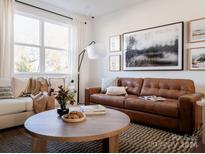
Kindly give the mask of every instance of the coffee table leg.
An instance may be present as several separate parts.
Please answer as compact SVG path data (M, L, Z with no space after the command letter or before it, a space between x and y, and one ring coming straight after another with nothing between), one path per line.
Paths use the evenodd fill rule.
M118 153L119 151L119 136L117 135L109 138L104 139L103 142L103 148L104 152L105 152L108 153L106 152L113 153Z
M39 138L33 137L32 138L32 152L35 153L46 153L47 151L47 141Z

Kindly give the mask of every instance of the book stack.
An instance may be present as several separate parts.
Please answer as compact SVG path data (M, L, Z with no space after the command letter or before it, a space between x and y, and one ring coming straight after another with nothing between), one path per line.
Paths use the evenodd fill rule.
M80 107L82 111L83 112L87 115L99 115L107 113L106 112L106 108L104 106L100 105L85 105L87 106L84 105L82 106L80 106Z

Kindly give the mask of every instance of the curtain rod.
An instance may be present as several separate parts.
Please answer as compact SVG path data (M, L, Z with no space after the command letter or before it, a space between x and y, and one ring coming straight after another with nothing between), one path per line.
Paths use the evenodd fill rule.
M23 2L18 0L14 0L17 2L25 5L39 9L44 11L47 12L60 16L67 18L71 20L73 20L73 18L60 14L49 10L47 10L43 8L39 7L26 3Z

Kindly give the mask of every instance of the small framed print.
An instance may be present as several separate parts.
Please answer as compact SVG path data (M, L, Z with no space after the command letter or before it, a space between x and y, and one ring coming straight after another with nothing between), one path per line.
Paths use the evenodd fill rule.
M111 55L109 58L109 70L112 71L120 71L121 69L121 56L119 55Z
M110 52L119 52L121 49L121 35L117 35L115 36L111 36L109 39Z
M189 63L190 67L189 65L190 70L205 70L205 47L199 47L197 48L191 48L189 51Z
M201 42L205 41L205 18L199 18L201 19L197 19L190 21L189 22L189 42L192 43L197 42Z

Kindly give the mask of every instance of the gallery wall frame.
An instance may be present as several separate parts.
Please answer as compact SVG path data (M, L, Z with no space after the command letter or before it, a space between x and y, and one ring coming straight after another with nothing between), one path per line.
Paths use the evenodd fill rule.
M144 29L128 32L122 34L122 67L124 71L142 71L140 70L147 71L168 71L166 70L173 71L179 71L183 70L184 43L184 22L180 22L172 23L168 24ZM169 53L174 60L172 61L166 60L165 55ZM173 49L173 51L170 51L166 53L163 50L167 47L167 49ZM167 31L171 32L166 34L160 36L161 31L162 32L166 32ZM167 39L167 36L170 36L170 40L165 40L163 43L163 39ZM154 53L154 51L159 51L160 49L161 51L162 49L161 53ZM160 65L161 61L163 64L162 68ZM145 43L144 41L139 39L144 38ZM163 46L159 45L161 42ZM143 59L139 59L143 57L145 58ZM160 59L160 57L161 57L165 59ZM126 38L126 37L130 37L131 38ZM149 51L152 49L153 51ZM157 50L154 49L157 48ZM151 36L150 38L148 37ZM151 44L150 46L148 45ZM178 47L177 49L175 48ZM167 67L166 65L167 62Z
M120 52L121 50L121 35L112 35L114 36L110 36L109 39L109 50L111 53L116 52Z
M205 69L205 47L194 47L196 48L191 48L189 49L188 60L189 66L189 70L194 71L204 71Z
M121 55L110 55L109 58L109 71L114 72L122 70L121 69Z
M201 18L200 18L188 21L188 37L189 43L205 42L205 17Z

